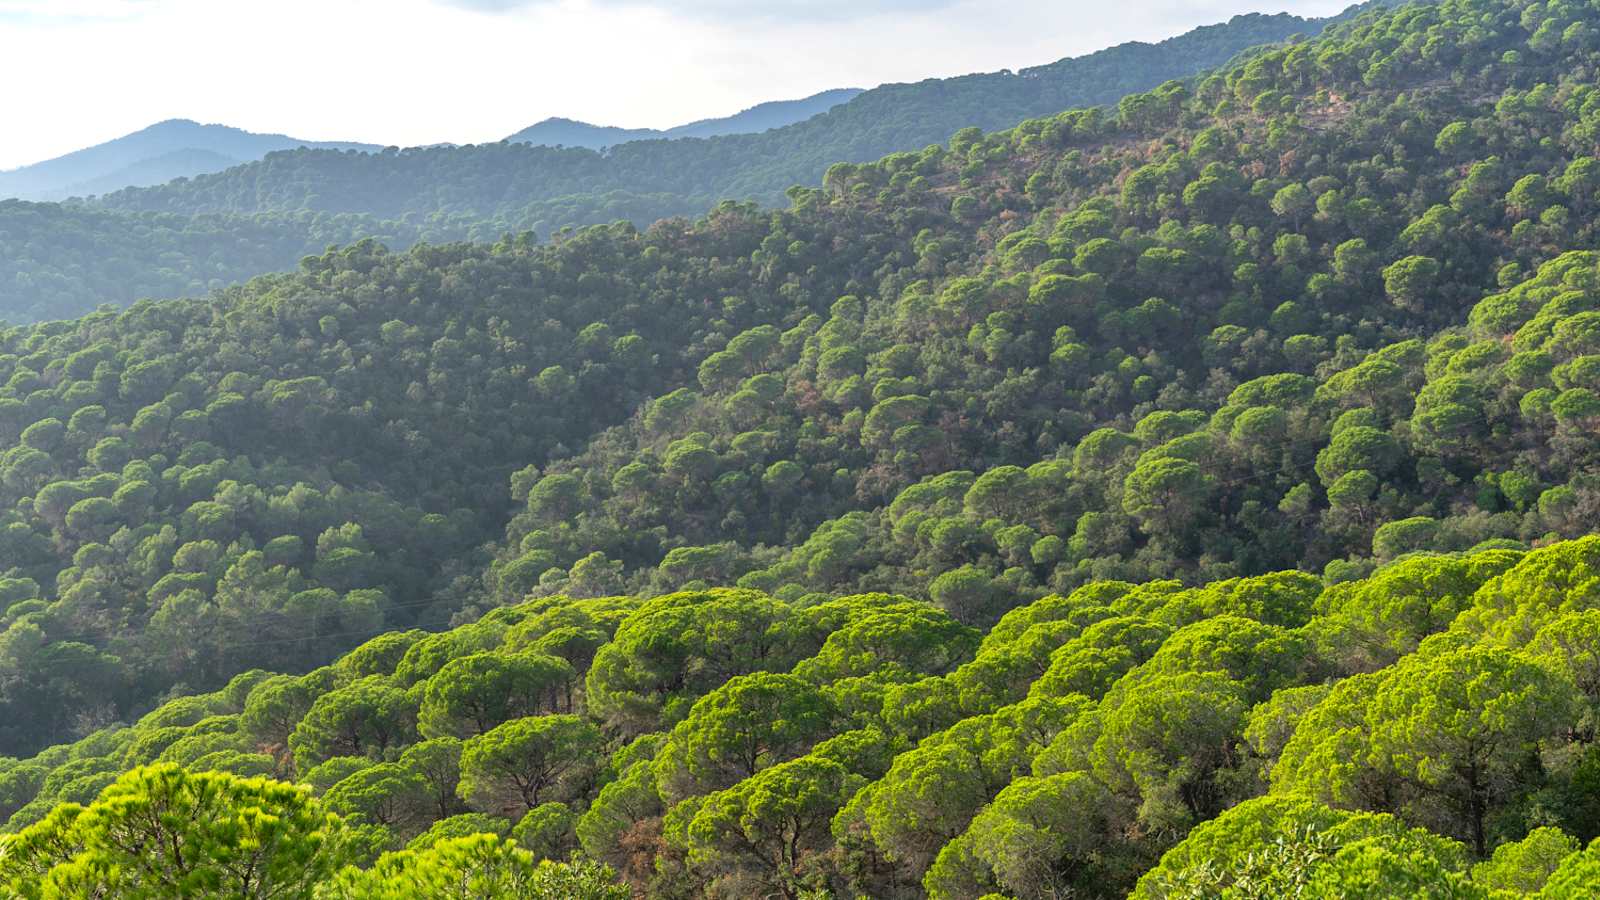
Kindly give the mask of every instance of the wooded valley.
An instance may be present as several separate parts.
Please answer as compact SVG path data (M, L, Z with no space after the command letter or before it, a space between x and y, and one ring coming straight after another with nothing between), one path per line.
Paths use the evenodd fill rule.
M728 200L691 219L665 201L622 221L536 234L485 201L519 191L462 173L559 181L595 165L653 180L735 169L710 151L748 138L624 145L605 154L501 145L366 155L302 150L216 176L107 198L102 206L0 205L0 217L115 233L134 256L143 241L192 241L200 223L264 266L298 241L342 244L239 286L0 330L0 889L18 897L1039 898L1583 898L1600 887L1600 100L1600 2L1448 0L1358 11L1314 37L1271 42L1182 81L863 162L839 160L780 207ZM773 197L729 182L639 185L639 195ZM76 280L87 292L131 276L89 252ZM183 264L163 284L199 288ZM459 220L459 242L429 235Z

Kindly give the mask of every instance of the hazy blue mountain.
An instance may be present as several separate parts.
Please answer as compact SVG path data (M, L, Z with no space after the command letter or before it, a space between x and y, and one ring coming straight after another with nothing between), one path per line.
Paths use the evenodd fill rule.
M633 141L660 138L665 134L661 131L647 128L633 129L610 126L601 126L561 117L553 117L541 121L510 136L506 140L512 143L523 143L541 146L555 146L578 147L597 150L618 144Z
M822 92L799 100L766 102L750 108L732 116L720 119L704 119L667 130L665 136L669 138L696 137L700 138L739 133L757 133L803 121L849 101L865 91L855 88L846 88Z
M757 133L794 124L825 112L863 93L861 89L848 88L825 91L803 99L763 103L727 117L705 119L664 130L643 128L635 129L596 125L564 118L546 119L507 138L507 142L551 146L579 147L598 150L618 144L638 140L712 137L725 135Z
M46 161L0 173L0 199L52 200L112 192L123 188L159 184L178 178L212 173L257 160L274 151L301 148L374 150L378 145L343 142L312 142L277 134L258 134L227 126L177 119L161 122L132 134Z
M179 178L220 171L246 161L213 150L187 147L135 162L102 175L76 183L68 189L69 195L80 196L97 195L116 191L124 187L159 184Z
M1282 15L1244 15L1155 44L1133 43L1040 67L881 86L797 123L757 133L631 141L601 151L573 145L576 122L544 123L568 128L555 147L509 142L358 153L307 148L278 151L261 161L154 186L100 193L97 200L60 211L0 204L0 318L27 322L79 314L102 302L166 296L235 282L256 273L294 267L307 250L371 233L398 250L415 242L492 241L507 232L556 233L560 228L629 220L642 226L667 217L700 215L728 197L782 205L790 185L817 185L830 166L943 143L966 125L992 130L1072 107L1116 104L1124 95L1194 74L1281 42L1307 38L1387 0L1373 0L1330 20ZM310 240L294 240L293 230L304 216L317 224ZM5 244L6 232L28 239ZM86 215L89 210L130 216Z
M965 127L993 131L1066 109L1116 104L1122 97L1217 67L1254 48L1314 37L1326 27L1388 0L1372 0L1331 19L1304 18L1288 14L1240 16L1154 44L1135 42L1037 67L879 86L800 122L761 132L675 140L630 140L599 151L578 144L582 123L557 122L555 146L528 144L528 132L499 143L357 154L303 149L278 153L265 161L158 187L128 189L101 198L102 205L124 211L253 214L305 211L401 219L491 222L497 230L552 233L558 229L628 219L643 226L669 215L699 215L726 198L780 205L791 185L818 185L831 165L869 161L897 151L914 151L946 140Z

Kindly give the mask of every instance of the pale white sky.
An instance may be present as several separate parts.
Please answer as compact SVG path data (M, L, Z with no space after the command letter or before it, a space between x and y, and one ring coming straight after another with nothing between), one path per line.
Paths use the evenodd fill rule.
M1327 15L1344 8L1347 0L1126 0L1113 4L1075 0L487 0L0 0L0 170L31 163L113 138L167 118L187 118L314 140L349 140L401 145L495 141L543 118L560 115L606 125L662 127L733 112L765 100L798 98L821 90L1029 66L1135 39L1154 40L1250 11Z

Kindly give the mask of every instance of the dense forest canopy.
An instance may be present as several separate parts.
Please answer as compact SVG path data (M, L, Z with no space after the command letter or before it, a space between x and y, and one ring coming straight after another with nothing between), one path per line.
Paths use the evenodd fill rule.
M83 315L105 305L127 307L141 298L199 296L272 271L294 267L301 258L369 238L394 246L411 246L423 235L418 229L365 216L294 213L247 216L223 215L125 214L76 205L0 200L0 317L15 324Z
M847 898L1576 897L1600 881L1600 706L1600 234L1600 3L1450 0L1366 13L1325 33L1156 90L865 163L840 162L779 210L726 202L704 217L391 250L365 241L201 300L150 303L0 333L0 736L0 884L22 897L170 894L176 885L296 897L447 896L446 883L514 896ZM182 860L128 852L129 843L198 848Z
M1248 14L1153 45L1134 43L1032 69L882 86L836 106L831 91L814 117L763 133L712 137L717 121L693 124L601 153L579 147L535 147L515 142L539 137L523 132L500 144L364 152L318 147L274 153L262 162L146 190L120 191L82 208L0 203L0 235L27 234L26 241L0 240L0 317L17 323L82 315L107 302L124 306L142 298L192 295L295 265L302 256L363 237L377 237L397 251L419 241L494 241L504 233L531 230L547 237L566 227L630 221L641 227L672 216L701 216L725 198L786 205L785 191L797 184L816 186L832 163L871 161L891 152L941 144L962 127L996 129L1071 107L1115 103L1124 96L1222 64L1246 49L1316 32L1332 20ZM772 114L759 107L748 112L759 120Z
M692 591L655 597L549 598L505 606L453 631L389 633L304 676L245 672L218 691L169 701L136 721L24 759L0 762L0 811L10 814L0 881L16 897L46 897L87 884L125 896L174 896L174 885L319 898L490 896L609 900L642 894L653 897L1265 897L1280 889L1305 897L1575 898L1600 876L1600 811L1594 800L1597 608L1586 585L1600 575L1600 537L1533 550L1412 557L1365 579L1326 585L1306 573L1280 573L1186 588L1175 582L1100 582L1014 609L982 631L921 600L871 593L797 606L753 590ZM267 811L265 828L243 810Z

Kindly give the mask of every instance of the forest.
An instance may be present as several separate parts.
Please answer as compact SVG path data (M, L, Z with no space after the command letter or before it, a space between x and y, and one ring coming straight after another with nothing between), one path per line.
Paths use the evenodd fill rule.
M291 268L306 255L320 255L330 247L373 238L395 246L410 246L422 237L417 229L364 216L306 213L184 216L169 214L126 214L73 205L0 200L0 319L17 324L81 316L107 305L122 309L141 299L198 296L277 270Z
M1594 895L1600 869L1600 171L1600 3L1445 0L1364 12L1314 38L1259 50L1189 80L866 162L838 162L780 209L724 201L706 215L391 248L372 238L305 255L296 268L203 295L0 329L0 894L25 897L989 898L1564 898ZM380 220L310 219L331 240Z
M1257 47L1311 34L1358 12L1357 8L1331 20L1249 14L1152 45L1136 42L1034 68L878 87L805 121L759 134L634 141L604 153L578 147L529 147L520 133L499 144L369 152L328 147L276 152L260 162L146 189L129 189L69 205L0 203L0 319L18 323L83 316L105 302L125 306L138 299L192 296L296 265L300 258L363 237L377 237L397 251L419 242L492 241L531 229L546 239L565 228L630 221L642 228L664 217L703 215L724 198L782 206L791 185L817 186L833 162L870 162L892 152L941 144L962 127L1002 128L1072 107L1113 104L1125 95L1206 70ZM26 242L8 238L26 228Z
M724 197L777 203L794 184L814 185L831 163L872 161L888 153L942 143L961 127L1008 128L1025 119L1066 109L1116 103L1121 97L1225 63L1242 52L1318 31L1325 23L1285 14L1254 15L1195 30L1157 45L1133 43L1035 68L879 87L803 122L765 132L698 139L630 141L600 152L578 147L540 147L516 143L390 150L376 154L331 150L300 150L275 153L258 163L163 186L127 189L101 198L103 206L125 211L252 213L301 210L369 214L384 218L420 218L443 213L497 221L508 229L532 229L548 234L564 225L603 224L623 217L604 210L607 194L673 196L680 215L699 214ZM547 203L570 196L582 204L570 219L549 221Z

